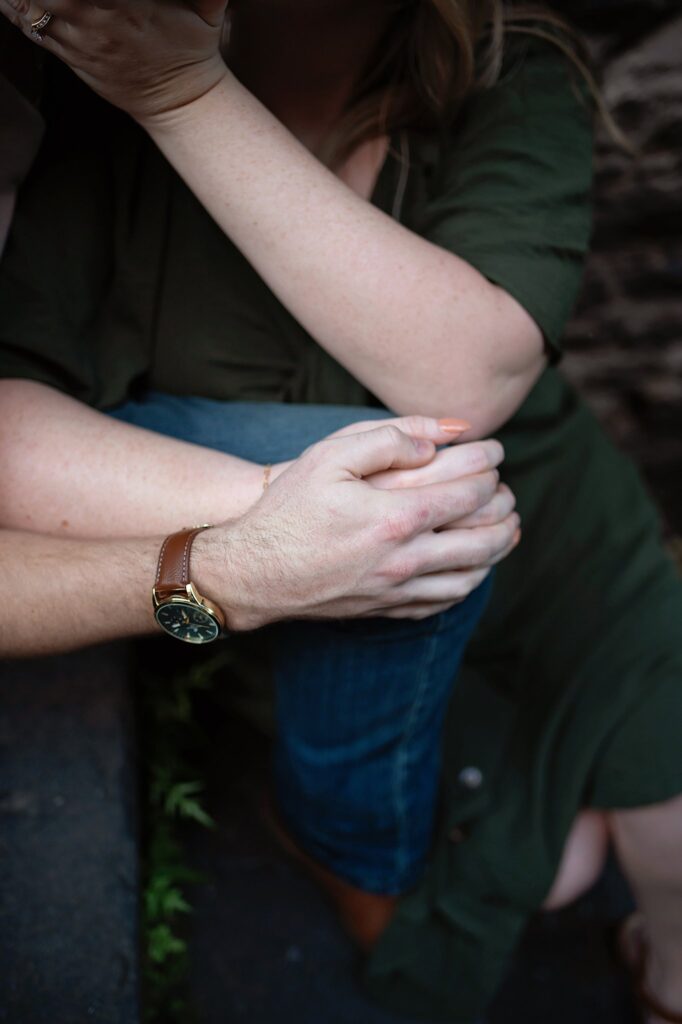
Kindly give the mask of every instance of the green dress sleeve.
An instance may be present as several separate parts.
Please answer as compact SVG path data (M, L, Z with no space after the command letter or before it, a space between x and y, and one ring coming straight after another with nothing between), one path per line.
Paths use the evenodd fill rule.
M535 320L543 332L552 362L560 356L561 337L578 293L591 233L592 105L577 70L553 43L525 36L511 44L500 82L492 89L478 93L468 101L436 167L418 233L464 259L515 298Z
M55 160L48 142L21 191L0 275L0 377L30 379L53 386L83 400L92 402L95 386L95 370L92 346L88 343L96 323L110 269L108 254L111 225L110 203L106 191L106 171L93 167L91 159L80 149L60 153ZM99 180L101 188L92 187Z
M47 68L43 109L47 127L41 150L19 193L15 217L0 268L0 378L24 378L47 384L93 406L104 408L125 400L139 381L142 387L153 358L155 305L168 210L168 166L134 122L92 94L67 70L52 60Z

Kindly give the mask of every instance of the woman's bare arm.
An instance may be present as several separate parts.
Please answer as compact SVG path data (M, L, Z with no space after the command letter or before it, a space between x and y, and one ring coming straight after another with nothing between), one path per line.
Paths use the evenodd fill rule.
M263 466L127 424L92 409L46 385L24 380L0 380L0 527L52 535L86 538L152 536L199 523L214 523L241 517L262 496ZM497 442L475 442L459 447L454 459L438 454L426 479L422 470L412 486L408 473L395 478L395 487L409 487L459 478L498 467L504 454ZM456 420L437 421L425 416L382 420L383 425L394 425L410 436L443 446L459 436L466 425ZM373 429L377 421L352 424L337 433L344 436ZM500 516L493 510L486 522L496 525L510 510L505 505ZM380 486L390 488L395 475L383 473ZM275 480L289 463L274 466L270 479Z
M473 424L475 437L485 436L506 421L516 410L545 366L543 339L537 324L509 294L490 283L468 263L418 236L358 196L310 154L228 70L221 82L205 95L179 109L142 120L142 124L211 215L293 315L322 346L387 405L402 414L418 409L428 415L445 416L453 409Z
M219 50L225 0L160 5L156 0L121 0L114 6L75 0L52 0L54 19L41 45L68 63L94 90L138 119L205 207L291 313L328 352L396 412L448 416L453 409L474 425L474 436L485 436L505 422L519 405L545 366L543 339L536 323L510 295L489 282L467 262L419 237L358 196L325 167L227 70ZM0 10L29 34L29 0L0 0Z

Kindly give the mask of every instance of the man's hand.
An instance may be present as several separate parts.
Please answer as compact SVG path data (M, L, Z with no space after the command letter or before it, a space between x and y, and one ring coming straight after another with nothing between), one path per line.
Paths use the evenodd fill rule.
M401 417L387 417L383 419L361 420L339 429L320 440L330 440L367 432L382 426L392 426L397 428L403 433L414 439L430 441L434 445L443 446L459 439L472 425L461 419L451 418L439 420L431 417L414 415ZM276 464L272 467L270 480L274 481L293 464L294 459ZM392 485L387 481L387 490Z
M441 447L458 440L471 426L462 419L437 420L430 417L414 415L381 420L358 421L331 434L328 439L347 437L374 429L379 425L396 427L412 438L430 441L441 448L432 460L417 468L384 470L366 478L374 487L387 490L414 488L436 483L447 483L499 468L504 459L504 449L496 439L460 443L453 447ZM493 561L500 561L511 549L505 544L511 529L514 548L520 539L520 518L515 512L516 502L515 496L506 484L499 482L490 500L472 512L442 526L442 530L460 531L457 538L453 537L453 557L455 544L459 545L459 564L463 567L459 577L463 585L469 584L461 600L484 578L491 565L488 551L500 551ZM286 470L292 463L279 463L273 470L273 480ZM402 608L400 614L409 615L413 608ZM476 562L477 552L482 552L480 564ZM477 570L486 570L481 576Z
M504 461L504 449L496 439L460 443L454 448L446 448L438 452L433 460L424 466L407 470L394 469L378 473L367 479L375 486L384 489L413 488L433 483L450 481L497 468ZM382 425L393 425L413 438L426 439L441 446L458 440L472 428L466 421L458 419L436 419L415 415L382 421ZM500 483L491 501L470 515L446 525L444 528L494 527L502 524L514 512L516 500L508 486ZM341 437L375 428L378 421L360 421L336 432L329 437Z
M431 462L424 466L409 471L391 470L379 473L370 478L374 487L391 490L418 487L430 484L461 479L499 467L504 459L504 449L498 440L490 439L482 441L469 442L439 451ZM503 524L514 512L516 500L507 484L499 483L495 493L488 503L466 516L445 525L444 529L466 529L497 526Z
M326 440L310 448L274 482L265 495L241 520L201 534L194 543L193 564L198 586L223 605L231 629L251 629L279 619L385 616L423 618L460 602L514 546L519 518L514 512L493 530L442 530L449 524L474 514L494 501L500 477L496 469L486 468L463 477L392 490L379 489L366 479L379 473L421 471L434 461L435 447L431 441L415 441L391 425L352 435Z

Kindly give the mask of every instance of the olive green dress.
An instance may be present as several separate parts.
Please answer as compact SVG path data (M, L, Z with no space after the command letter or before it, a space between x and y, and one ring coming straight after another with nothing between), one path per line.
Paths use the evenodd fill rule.
M475 637L454 693L444 746L443 813L424 883L401 902L398 914L367 965L367 983L376 995L396 1010L471 1024L494 993L525 922L549 890L571 822L582 806L629 807L664 800L682 792L682 586L660 543L658 518L632 465L612 447L581 400L552 365L500 434L507 450L505 477L516 494L525 529L522 545L499 567L492 604ZM0 375L45 381L103 409L150 389L228 399L360 404L374 401L293 319L132 123L85 92L66 71L49 67L44 106L48 129L41 155L20 196L17 218L0 276ZM371 201L410 229L461 256L517 298L543 329L552 364L559 360L562 333L577 292L590 236L591 111L565 60L550 44L535 42L511 47L501 84L471 99L454 127L434 137L403 134L384 166ZM398 155L409 156L407 175Z

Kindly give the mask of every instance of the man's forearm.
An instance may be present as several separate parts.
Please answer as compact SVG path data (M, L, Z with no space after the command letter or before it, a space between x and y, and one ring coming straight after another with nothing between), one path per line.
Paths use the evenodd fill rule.
M0 530L0 562L5 590L6 607L0 619L0 658L23 657L62 652L114 639L143 635L158 630L153 616L151 593L161 540L152 538L111 541L73 540L5 530Z
M153 535L170 532L201 522L220 522L241 516L261 494L262 466L121 423L43 385L25 381L4 380L0 382L0 527L82 538Z

